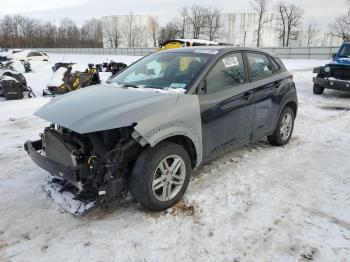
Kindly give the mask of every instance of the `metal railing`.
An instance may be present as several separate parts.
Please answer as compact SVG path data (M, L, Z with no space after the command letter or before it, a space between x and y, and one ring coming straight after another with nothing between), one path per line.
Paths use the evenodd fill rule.
M332 57L332 53L336 53L339 47L264 47L260 48L274 54L278 56L283 59L328 59ZM157 48L35 48L35 50L43 51L48 53L59 54L77 54L100 55L114 55L137 56L143 56L153 52L157 51Z
M38 50L49 53L56 54L78 54L99 55L116 55L137 56L144 56L150 53L157 51L157 48L35 48L32 50Z
M274 54L283 59L330 59L332 56L332 54L337 52L339 48L340 47L273 47L269 48L260 48L262 49L269 52Z

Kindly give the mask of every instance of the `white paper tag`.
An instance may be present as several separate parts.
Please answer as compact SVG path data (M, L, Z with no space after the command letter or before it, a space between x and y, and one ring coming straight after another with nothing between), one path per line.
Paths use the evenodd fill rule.
M184 83L170 83L172 84L168 87L173 88L185 88L186 86L186 84Z
M238 59L235 57L231 57L223 59L223 62L226 68L227 68L239 65Z

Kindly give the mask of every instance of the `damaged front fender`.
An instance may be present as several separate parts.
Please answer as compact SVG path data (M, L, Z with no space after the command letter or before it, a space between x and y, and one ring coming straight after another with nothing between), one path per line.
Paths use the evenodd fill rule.
M131 136L143 146L147 144L153 147L160 142L174 136L183 136L191 140L196 150L196 166L197 168L202 161L202 133L199 102L197 95L179 95L177 100L174 106L170 107L165 111L150 115L143 119L137 122L136 126L134 128L135 132Z
M36 115L46 120L80 134L85 134L124 127L133 126L135 131L133 138L142 145L148 144L153 146L170 137L177 136L185 136L191 140L196 150L196 167L202 162L202 134L199 101L197 95L179 94L165 94L146 90L139 90L125 89L111 85L105 85L103 86L85 88L81 90L69 93L48 103L36 112Z

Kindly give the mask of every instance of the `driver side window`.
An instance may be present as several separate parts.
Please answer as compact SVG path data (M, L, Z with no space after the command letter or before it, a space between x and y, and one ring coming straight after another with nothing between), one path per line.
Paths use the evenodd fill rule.
M226 89L234 88L234 87L246 82L246 77L242 55L241 53L232 53L221 58L218 62L212 69L208 75L206 79L206 93L211 94L222 91Z

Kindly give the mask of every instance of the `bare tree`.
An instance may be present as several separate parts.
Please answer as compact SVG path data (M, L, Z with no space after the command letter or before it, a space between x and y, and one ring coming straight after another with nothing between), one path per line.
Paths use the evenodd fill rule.
M186 7L182 7L179 11L179 13L181 17L176 19L176 27L178 28L179 34L179 38L185 38L186 26L187 26L189 21L188 16L188 8Z
M121 28L121 24L119 20L119 17L115 16L111 16L103 20L103 32L105 39L109 42L109 46L112 47L119 47L122 41L123 33L122 29Z
M159 24L156 18L154 17L149 17L148 22L148 30L150 34L151 38L153 41L153 46L156 47L158 46L159 30Z
M9 48L52 47L102 47L102 39L100 22L98 20L94 19L87 21L79 28L71 19L63 19L58 27L48 22L44 23L34 19L18 15L12 16L4 16L0 21L0 46Z
M101 21L96 19L92 19L85 21L81 28L81 37L82 45L85 47L96 47L101 46L102 42L102 28Z
M313 44L317 38L321 30L317 29L317 24L313 21L312 21L308 24L307 29L304 34L305 44L305 45L309 47L309 46L313 45Z
M282 39L282 45L285 46L289 46L291 41L294 40L298 39L299 35L300 35L298 31L296 30L300 25L302 20L303 10L299 7L294 4L290 4L283 2L279 2L276 7L277 10L280 16L280 18L281 24L279 30L278 28L280 35L280 39Z
M252 8L258 15L258 22L256 32L257 43L257 47L260 47L262 40L262 32L265 24L266 24L271 21L267 17L268 6L270 2L270 0L251 0L250 3L250 4Z
M335 20L329 27L330 27L331 35L337 37L339 37L343 39L343 41L350 41L350 12L347 13L347 14L339 16Z
M136 24L136 17L132 12L126 17L125 22L124 30L123 30L127 45L130 49L130 47L135 47L136 45L136 41L139 37L139 35L142 31Z
M160 45L169 40L175 39L181 37L181 29L178 28L178 24L173 22L170 22L165 25L167 26L161 27L159 37L159 43Z
M194 39L198 39L202 35L206 32L205 31L207 23L207 9L201 6L196 5L192 5L189 9L185 8L184 11L191 27L192 31L192 35Z
M208 40L212 41L217 39L218 38L222 35L222 26L223 28L221 13L219 9L217 8L207 8L206 13L206 33L208 37Z

